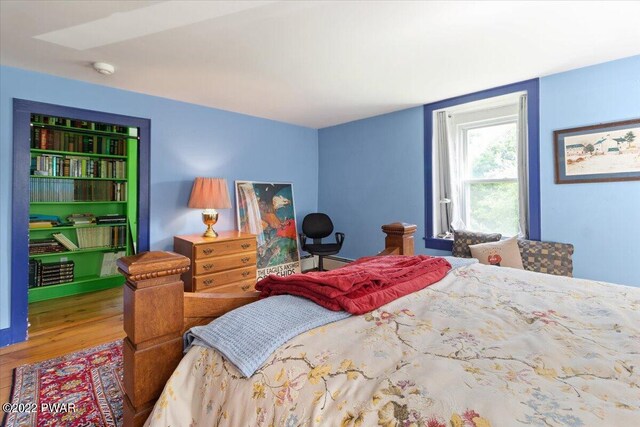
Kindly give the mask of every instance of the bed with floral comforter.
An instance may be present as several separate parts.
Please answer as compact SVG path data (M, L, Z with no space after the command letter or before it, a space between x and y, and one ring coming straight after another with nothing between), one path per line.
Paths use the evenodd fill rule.
M453 271L441 281L425 289L392 302L368 314L355 316L306 332L280 347L254 375L246 379L215 351L196 346L187 353L166 386L147 423L153 426L467 426L640 426L640 289L477 264Z

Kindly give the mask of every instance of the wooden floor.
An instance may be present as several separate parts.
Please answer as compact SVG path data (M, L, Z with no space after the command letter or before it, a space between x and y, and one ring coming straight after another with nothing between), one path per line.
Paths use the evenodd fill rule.
M38 362L70 353L86 348L120 339L125 336L122 326L122 287L104 291L29 304L29 337L27 341L0 349L0 403L9 402L13 369L18 366Z

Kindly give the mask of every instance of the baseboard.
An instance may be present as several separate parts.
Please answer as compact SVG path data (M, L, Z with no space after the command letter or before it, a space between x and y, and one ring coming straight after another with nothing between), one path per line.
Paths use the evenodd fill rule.
M316 258L311 255L307 255L300 258L300 263L301 271L303 272L307 271L312 270L316 267Z

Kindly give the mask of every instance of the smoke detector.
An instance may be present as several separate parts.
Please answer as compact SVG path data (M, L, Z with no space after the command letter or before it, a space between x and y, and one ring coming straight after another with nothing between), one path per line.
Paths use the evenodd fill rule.
M116 68L112 65L108 63L102 62L96 62L94 63L93 64L93 68L99 73L105 75L110 75L114 73Z

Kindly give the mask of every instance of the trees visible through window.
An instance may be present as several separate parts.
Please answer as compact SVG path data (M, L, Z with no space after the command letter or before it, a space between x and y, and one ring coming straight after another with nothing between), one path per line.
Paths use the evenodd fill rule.
M519 230L517 154L517 122L514 118L507 121L488 124L483 123L470 127L463 127L462 131L464 169L463 186L465 194L462 210L464 221L470 230L485 232L499 232L506 236L518 235Z

